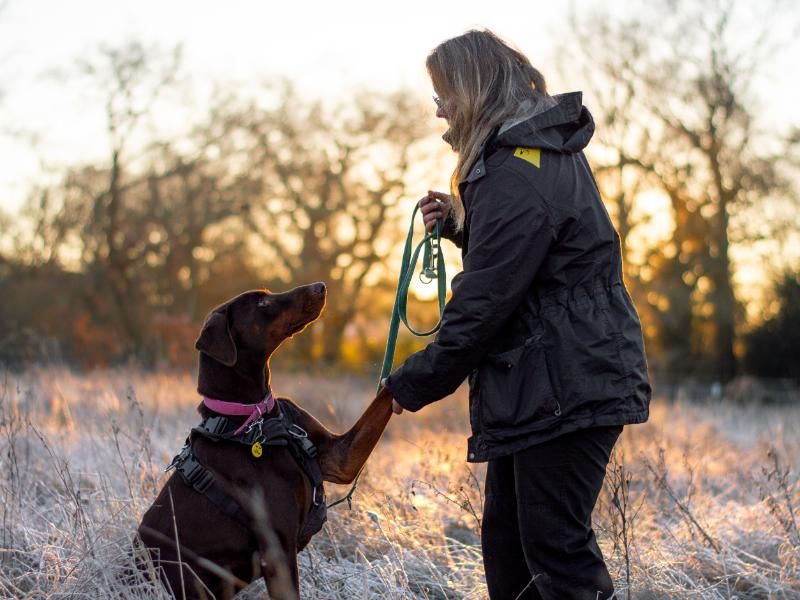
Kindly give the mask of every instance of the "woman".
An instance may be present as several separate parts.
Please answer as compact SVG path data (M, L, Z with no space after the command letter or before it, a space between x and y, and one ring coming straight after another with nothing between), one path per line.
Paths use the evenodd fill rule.
M601 200L583 150L592 136L594 124L578 93L548 96L544 79L525 56L488 31L469 31L436 47L425 62L436 94L437 116L447 120L448 129L443 137L459 155L449 194L431 192L419 202L429 229L437 218L445 218L445 234L462 248L463 270L452 281L452 296L444 311L442 326L433 343L410 357L383 382L394 398L394 412L413 411L452 393L465 378L469 377L471 436L468 442L468 461L488 461L481 543L490 598L599 599L613 596L613 586L591 526L591 513L602 485L609 454L624 425L646 421L650 394L640 323L623 283L618 237Z

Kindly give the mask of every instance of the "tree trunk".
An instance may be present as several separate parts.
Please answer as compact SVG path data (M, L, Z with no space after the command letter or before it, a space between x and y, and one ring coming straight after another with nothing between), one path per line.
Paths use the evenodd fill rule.
M716 377L722 383L728 382L737 375L737 360L734 352L735 332L736 303L731 278L731 267L729 254L727 202L721 200L717 221L716 241L719 255L712 260L715 266L713 276L716 300L715 313L716 326L715 347Z

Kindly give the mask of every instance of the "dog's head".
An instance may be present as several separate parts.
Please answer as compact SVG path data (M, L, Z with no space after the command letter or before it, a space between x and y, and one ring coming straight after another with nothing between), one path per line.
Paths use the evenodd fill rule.
M213 309L206 319L195 345L202 354L227 367L233 367L243 359L250 364L263 364L281 343L301 331L320 316L326 301L326 288L323 282L298 287L283 293L272 293L266 290L257 290L245 292Z

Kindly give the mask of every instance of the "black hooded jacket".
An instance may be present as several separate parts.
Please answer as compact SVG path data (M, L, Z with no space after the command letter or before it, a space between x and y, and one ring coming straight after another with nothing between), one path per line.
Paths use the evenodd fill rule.
M413 412L452 393L468 376L470 387L470 417L473 434L468 443L468 461L482 461L496 458L572 431L595 426L646 422L651 389L649 384L640 321L623 283L619 239L603 204L583 151L594 131L594 123L578 92L553 97L556 105L488 139L480 156L459 188L466 215L463 230L450 238L462 248L463 270L452 280L452 296L445 309L442 326L433 343L408 358L385 382L398 404Z

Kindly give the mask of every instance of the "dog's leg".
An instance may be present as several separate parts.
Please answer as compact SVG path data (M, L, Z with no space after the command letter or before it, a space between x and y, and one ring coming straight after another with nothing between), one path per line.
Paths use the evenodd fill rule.
M348 484L352 482L364 464L379 440L392 414L392 398L386 389L381 389L375 398L352 428L344 434L338 435L332 433L299 406L304 418L301 426L306 430L319 451L321 469L324 480L339 484Z

